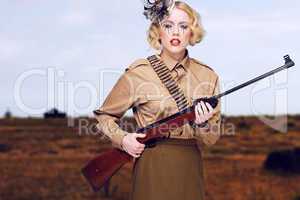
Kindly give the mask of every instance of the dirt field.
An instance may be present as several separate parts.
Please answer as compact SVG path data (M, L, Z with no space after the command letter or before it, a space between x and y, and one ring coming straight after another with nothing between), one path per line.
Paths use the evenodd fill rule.
M78 125L80 121L75 119L75 127L67 127L67 120L62 119L48 120L27 118L29 119L0 119L0 200L17 200L58 199L75 200L79 199L126 200L130 191L132 163L127 164L112 178L108 190L94 193L82 176L80 171L87 161L93 158L104 150L110 147L110 144L98 135L82 131ZM207 200L293 200L300 199L300 175L286 174L275 174L263 169L264 160L270 151L300 147L300 116L289 116L288 121L289 133L280 133L263 124L257 117L227 117L224 123L231 123L235 125L235 135L224 136L212 147L203 149L204 158ZM94 120L87 120L92 124Z

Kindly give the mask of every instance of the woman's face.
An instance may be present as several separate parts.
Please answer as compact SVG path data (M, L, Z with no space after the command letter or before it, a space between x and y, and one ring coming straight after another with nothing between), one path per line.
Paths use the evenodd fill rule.
M190 38L192 33L191 31L190 24L190 19L187 13L182 10L175 7L171 12L169 16L164 19L160 22L160 36L161 42L163 49L173 54L177 54L180 53L185 50L189 43Z

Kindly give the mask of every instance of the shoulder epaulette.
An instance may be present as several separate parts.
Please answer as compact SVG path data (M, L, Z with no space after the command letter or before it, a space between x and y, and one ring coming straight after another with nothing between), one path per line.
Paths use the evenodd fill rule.
M133 62L133 63L129 65L130 66L126 68L125 71L131 70L137 67L145 65L149 65L149 61L146 59L137 59L137 60Z
M209 69L212 71L214 71L211 67L193 58L190 59L192 60L196 63Z

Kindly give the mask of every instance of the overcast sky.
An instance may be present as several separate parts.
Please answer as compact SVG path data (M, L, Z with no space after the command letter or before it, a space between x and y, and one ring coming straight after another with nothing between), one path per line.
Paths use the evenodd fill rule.
M43 112L55 106L71 115L92 115L91 111L101 105L105 96L127 66L138 58L144 58L154 53L146 42L146 33L149 23L142 15L142 4L140 0L114 0L110 1L88 0L53 0L49 1L35 0L1 0L0 13L0 63L1 85L0 112L1 116L8 109L12 111L13 115L22 116L41 116ZM297 66L226 97L222 101L223 112L228 115L283 114L287 113L292 114L300 112L299 98L300 70L297 65L300 61L300 0L294 0L211 1L198 0L186 1L200 13L204 27L207 33L204 41L196 46L189 48L190 56L200 60L209 65L219 74L223 91L256 76L282 65L284 54L290 54Z

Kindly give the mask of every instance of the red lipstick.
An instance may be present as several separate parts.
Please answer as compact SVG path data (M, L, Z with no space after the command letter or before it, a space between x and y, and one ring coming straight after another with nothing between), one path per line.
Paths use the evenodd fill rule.
M181 42L179 39L175 38L174 38L170 40L170 44L173 46L179 46Z

